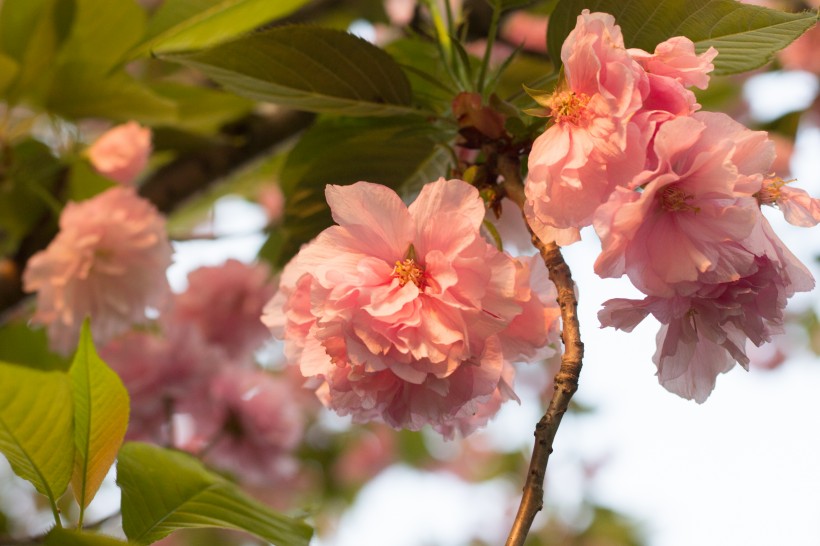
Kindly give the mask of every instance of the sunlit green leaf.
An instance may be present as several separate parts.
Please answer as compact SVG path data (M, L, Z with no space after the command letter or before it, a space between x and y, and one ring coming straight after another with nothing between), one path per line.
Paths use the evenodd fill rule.
M69 199L73 201L78 201L85 200L117 185L117 183L108 179L96 172L88 161L84 159L80 159L72 163L68 179Z
M82 510L90 503L114 461L124 438L128 423L129 407L128 394L121 380L98 355L92 341L89 323L87 319L83 326L78 347L69 374L71 378L74 404L74 440L76 451L74 469L71 482L75 498Z
M206 48L251 30L268 22L288 15L309 1L306 0L167 0L151 19L143 43L135 50L134 55L144 54L151 50L156 53Z
M104 72L119 63L125 55L143 34L145 26L145 11L133 0L74 0L74 17L67 40L61 45L56 63L77 63L94 65ZM58 79L55 84L59 87L63 84Z
M128 443L121 449L118 461L118 483L122 490L122 505L123 528L129 540L142 544L151 544L178 529L212 527L242 530L279 546L307 546L313 530L302 522L280 514L245 495L236 485L206 470L201 463L189 455L142 443Z
M197 68L232 92L254 99L276 103L302 110L364 116L404 114L415 112L411 107L411 90L407 78L393 59L381 49L351 34L326 28L299 26L286 26L255 33L204 51L167 55L163 58Z
M70 381L66 373L60 372L47 372L0 362L0 450L7 458L15 474L31 482L40 493L46 496L54 503L65 491L70 480L73 463L73 408Z
M332 223L330 213L324 197L325 186L329 184L350 184L359 181L375 182L394 188L415 188L446 175L450 158L445 148L436 143L447 141L447 135L435 127L415 118L404 118L385 123L370 119L342 120L327 119L318 123L305 133L286 159L279 179L286 198L286 207L283 221L272 236L262 253L263 257L278 266L284 265L296 252L303 243L307 242Z
M549 51L554 54L556 62L564 39L575 26L577 16L584 8L612 14L622 29L627 47L635 47L650 51L659 43L673 36L685 36L693 40L699 53L713 46L720 52L715 60L715 74L734 74L754 69L767 63L777 51L785 47L817 22L816 15L810 12L788 13L752 5L742 4L733 0L561 0L550 18Z
M97 533L84 532L75 530L70 530L62 528L54 528L47 535L44 542L46 546L121 546L129 544L129 543L104 535Z

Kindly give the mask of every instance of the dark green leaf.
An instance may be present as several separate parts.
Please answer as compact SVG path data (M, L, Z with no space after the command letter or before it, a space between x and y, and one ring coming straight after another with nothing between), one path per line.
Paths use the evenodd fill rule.
M776 52L786 46L816 23L816 15L812 13L787 13L756 6L742 4L733 0L561 0L550 19L549 50L558 63L562 42L575 26L577 17L584 8L612 14L622 29L627 47L637 47L651 52L657 44L673 36L686 36L695 42L696 48L700 53L712 46L720 52L715 60L715 74L734 74L754 69L767 63Z
M9 322L0 326L0 361L11 362L46 371L55 370L66 371L69 367L70 361L63 357L49 351L48 346L48 339L44 328L32 329L22 322Z
M216 90L169 82L162 82L151 85L151 89L160 96L171 100L178 105L178 120L174 123L174 127L179 129L202 134L212 134L225 124L238 118L250 112L254 106L253 102L241 97Z
M151 19L142 44L134 51L134 55L146 54L151 49L154 53L198 49L211 46L251 30L268 22L288 15L308 2L307 0L167 0Z
M118 461L118 483L122 490L122 505L123 528L128 539L141 544L151 544L178 529L213 527L245 531L278 546L307 546L313 530L302 522L280 514L245 495L236 485L206 470L201 463L189 455L142 443L128 443L121 449Z
M45 539L45 546L121 546L129 544L129 543L104 535L96 533L85 532L60 528L54 528L48 534Z
M351 34L326 28L299 26L287 26L274 28L247 36L198 52L165 55L163 58L197 68L232 92L257 100L269 101L302 110L364 116L405 114L415 112L410 106L411 90L407 78L392 58L379 48Z
M295 254L303 243L307 242L332 223L330 213L324 197L325 186L329 184L350 184L361 180L383 184L392 188L416 188L447 174L449 159L446 149L436 143L446 141L448 136L431 125L413 118L403 118L386 123L369 120L323 120L306 132L288 156L280 176L280 183L286 198L286 208L283 222L261 255L280 267Z
M99 68L92 65L78 64L66 64L60 66L55 79L56 84L51 92L46 105L49 110L68 118L99 117L120 121L135 120L148 124L171 123L177 119L177 108L174 102L158 95L123 72L116 72L106 76L101 75Z
M37 491L49 498L53 505L65 491L71 477L73 462L73 407L70 382L67 374L60 372L46 372L0 362L0 450L6 457L15 473L33 484Z
M129 413L129 396L121 380L98 355L93 344L88 319L83 325L77 350L69 373L72 383L72 394L74 402L74 441L76 452L71 483L74 495L82 511L92 500L116 457L125 435Z
M2 96L6 89L14 80L17 75L19 68L18 63L12 58L4 54L0 53L0 96Z

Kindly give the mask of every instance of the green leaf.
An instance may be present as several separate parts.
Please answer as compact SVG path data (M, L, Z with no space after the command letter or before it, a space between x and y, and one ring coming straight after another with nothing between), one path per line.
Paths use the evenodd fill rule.
M204 51L167 55L162 58L197 68L232 92L256 100L268 101L303 110L358 116L368 116L418 113L410 107L411 91L409 82L401 69L389 55L377 47L351 34L327 28L300 26L287 26L274 28L237 39Z
M307 0L167 0L150 21L143 41L133 53L134 56L144 54L151 50L155 53L205 48L251 30L273 20L286 16L305 4Z
M0 97L4 93L8 86L13 82L19 71L19 65L14 59L4 54L0 53Z
M97 173L87 159L80 159L72 163L68 180L69 200L74 201L81 201L92 197L106 190L116 186L117 183Z
M37 491L49 498L53 506L66 489L70 480L73 463L73 408L70 382L67 374L60 372L46 372L0 362L0 450L7 458L15 474L32 483Z
M45 538L45 546L118 546L127 545L128 543L102 534L78 531L61 528L53 528Z
M65 38L68 26L73 19L73 0L4 0L0 14L0 45L3 53L15 60L19 68L13 83L9 85L6 94L13 103L23 97L28 97L32 102L39 103L45 95L50 85L54 59L60 44Z
M575 26L577 16L585 8L612 14L622 29L627 47L637 47L651 52L657 44L673 36L686 36L694 42L699 53L713 46L718 50L714 74L733 74L755 69L767 63L775 53L786 46L815 24L817 17L814 13L787 13L757 6L741 4L733 0L561 0L550 19L549 49L558 64L561 46L566 37Z
M395 189L417 188L446 174L450 158L445 148L437 143L447 141L450 135L427 123L416 118L399 118L388 122L369 119L344 120L332 119L322 120L306 132L287 157L280 176L280 184L287 201L283 221L260 254L277 266L282 266L307 242L332 223L329 209L325 201L324 190L327 184L350 184L360 181L379 183Z
M70 363L66 358L49 351L46 330L42 328L32 329L23 322L9 322L0 326L0 361L10 362L45 371L57 370L62 371L68 370Z
M129 396L121 380L97 354L92 339L88 319L83 325L77 350L69 374L71 378L74 403L74 443L76 448L73 473L71 482L74 495L82 511L92 500L112 464L123 441L128 423L129 409Z
M151 544L178 529L213 527L245 531L278 546L307 546L313 530L302 522L280 514L245 495L236 485L206 470L201 463L189 455L142 443L128 443L121 449L118 461L118 482L122 490L122 507L123 529L129 540L144 544Z
M144 10L132 0L73 0L75 5L73 22L68 37L61 47L57 59L59 64L70 63L87 64L95 66L103 73L120 63L125 55L143 34L146 19ZM55 84L59 86L63 83L58 80Z
M99 117L120 121L136 120L150 125L164 123L171 123L177 119L177 107L174 102L155 93L123 72L116 72L106 76L101 74L99 68L91 65L69 63L59 67L54 86L47 101L46 108L67 118Z
M150 85L152 91L163 97L173 101L178 105L178 120L172 124L175 128L201 134L212 134L225 124L251 112L254 107L254 103L242 97L212 89L179 84L172 82L163 82Z

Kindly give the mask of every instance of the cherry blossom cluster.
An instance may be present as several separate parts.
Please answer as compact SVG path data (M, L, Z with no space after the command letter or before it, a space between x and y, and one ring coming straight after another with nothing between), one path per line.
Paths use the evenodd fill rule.
M480 232L486 208L476 188L463 181L441 179L424 186L415 201L407 208L396 193L381 185L361 182L348 186L328 186L325 193L336 223L306 245L284 269L277 294L266 307L263 320L277 336L285 339L285 355L296 364L325 405L343 415L352 415L354 422L382 421L395 428L419 429L428 423L444 435L467 434L486 423L503 401L514 398L512 361L550 356L557 341L558 308L544 267L532 267L531 259L514 259L487 242Z
M129 392L133 404L127 438L174 446L200 455L208 464L236 475L247 483L281 482L294 476L296 468L293 452L300 443L305 420L304 407L297 398L291 381L259 369L252 355L270 335L259 319L264 304L275 293L268 268L262 264L250 265L229 259L225 264L200 268L188 274L188 289L172 296L167 310L161 314L154 331L131 331L102 347L100 353L120 376Z
M811 290L815 283L810 273L778 239L760 210L761 204L779 207L789 222L805 227L820 222L820 202L771 173L775 147L764 132L751 131L722 113L701 112L690 86L706 89L717 51L712 48L698 56L689 39L677 36L658 45L653 53L625 48L621 32L611 15L584 10L560 51L566 79L553 94L536 98L548 111L553 123L533 144L526 184L527 214L530 225L540 238L566 244L579 240L581 227L593 225L603 247L594 269L601 277L626 277L647 296L644 300L612 299L599 314L602 325L630 330L650 313L661 322L655 359L661 384L671 391L702 403L714 387L716 376L731 369L737 361L747 366L746 342L760 345L782 330L784 304L795 292Z

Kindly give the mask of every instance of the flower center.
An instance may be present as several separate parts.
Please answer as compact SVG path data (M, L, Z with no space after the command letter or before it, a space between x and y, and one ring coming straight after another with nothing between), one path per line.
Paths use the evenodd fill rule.
M550 116L558 123L568 122L577 125L586 117L586 107L590 101L590 97L583 93L576 93L573 91L563 91L552 95L549 102L549 106L551 110Z
M701 209L686 202L694 199L694 195L688 194L683 190L676 186L667 186L660 192L660 203L663 210L670 212L676 212L685 211L698 213Z
M774 206L778 201L781 194L780 188L788 182L779 177L774 177L769 179L764 180L762 187L758 192L753 195L757 198L757 200L760 205L767 205Z
M417 264L413 258L407 258L403 261L396 261L391 277L399 279L399 283L402 287L409 282L411 282L421 289L425 286L424 269Z

